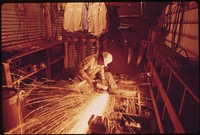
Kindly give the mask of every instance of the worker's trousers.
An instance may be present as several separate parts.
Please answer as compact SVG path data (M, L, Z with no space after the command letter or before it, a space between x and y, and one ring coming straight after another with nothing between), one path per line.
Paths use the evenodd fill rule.
M113 90L117 88L117 85L111 73L109 72L105 72L105 80L107 81L109 88Z

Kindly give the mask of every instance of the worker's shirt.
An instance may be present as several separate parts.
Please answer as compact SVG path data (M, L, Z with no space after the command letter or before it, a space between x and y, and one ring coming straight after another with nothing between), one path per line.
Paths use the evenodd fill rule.
M63 27L66 31L71 32L77 31L82 29L82 20L84 3L82 2L78 3L72 2L71 3L69 2L65 4L64 12Z
M107 26L107 10L106 6L104 2L96 2L89 4L88 13L88 32L89 32L94 35L97 36L106 31L107 31L108 27Z
M104 74L104 65L98 65L97 62L98 61L97 58L98 57L97 54L92 54L94 55L91 55L87 57L79 64L78 69L78 74L82 76L84 78L86 75L92 78L93 79L95 78L97 73L99 73L100 77L100 79L105 79Z

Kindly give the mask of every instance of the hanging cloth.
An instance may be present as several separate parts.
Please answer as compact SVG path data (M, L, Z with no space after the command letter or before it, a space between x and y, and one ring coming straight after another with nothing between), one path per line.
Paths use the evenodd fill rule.
M101 2L99 6L99 23L100 27L99 30L99 34L104 33L106 30L107 32L108 26L107 28L108 24L107 21L108 23L107 18L108 20L107 15L107 8L104 2Z
M88 32L94 35L95 36L97 36L106 31L107 31L107 10L106 6L104 2L96 2L92 3L89 3L88 12Z
M80 2L79 3L71 2L70 3L66 3L65 6L64 14L63 25L64 30L68 31L69 32L73 32L81 30L82 28L83 9L84 3Z
M87 20L88 14L88 3L85 3L83 6L82 19L82 31L87 31L88 29L88 18Z

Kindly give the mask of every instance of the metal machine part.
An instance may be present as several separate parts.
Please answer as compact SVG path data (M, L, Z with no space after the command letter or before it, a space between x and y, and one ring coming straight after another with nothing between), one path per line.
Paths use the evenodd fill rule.
M107 133L108 121L107 117L97 116L95 118L95 115L92 115L89 120L88 122L89 128L89 133L94 134L105 134Z

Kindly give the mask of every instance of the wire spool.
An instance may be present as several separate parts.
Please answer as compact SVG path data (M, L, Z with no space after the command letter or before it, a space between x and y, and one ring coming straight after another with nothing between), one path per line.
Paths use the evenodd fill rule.
M40 65L41 68L45 67L45 63L43 62L41 62Z
M15 67L16 68L17 68L21 67L22 63L21 65L21 59L15 59L17 60L13 60L11 63L11 65Z
M58 41L62 41L62 36L60 35L58 35L57 38Z
M37 64L33 65L33 70L36 71L37 69L37 65L35 65Z
M81 40L84 44L87 40L86 38L81 38Z
M32 72L32 68L33 70L32 65L28 65L24 67L24 72L28 73Z
M3 98L3 131L6 132L10 130L20 124L22 119L22 113L20 104L17 102L19 101L18 98L18 93L16 89L14 88L4 88L2 92Z
M150 117L151 113L149 112L151 111L146 109L143 111L145 116L148 117Z

